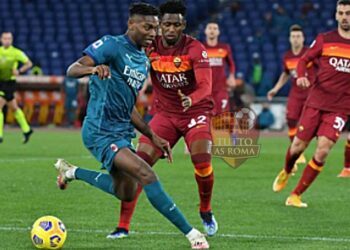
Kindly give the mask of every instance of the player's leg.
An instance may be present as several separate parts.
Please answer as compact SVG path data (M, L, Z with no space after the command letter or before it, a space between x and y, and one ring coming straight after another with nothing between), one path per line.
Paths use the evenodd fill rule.
M183 233L184 233L190 242L193 248L200 246L204 249L208 248L209 246L204 236L190 225L175 204L163 189L156 175L150 166L127 147L119 148L118 152L114 152L113 164L110 170L110 178L107 178L106 174L99 173L92 171L70 166L63 170L62 164L62 160L60 164L56 164L56 168L61 172L64 173L64 178L78 178L80 174L84 173L86 175L84 181L88 183L88 179L98 179L96 180L102 184L100 186L96 186L96 182L92 185L123 200L127 200L134 199L136 194L137 183L140 183L145 191L147 197L153 206ZM127 180L120 178L124 174L129 177Z
M298 130L298 121L302 114L303 109L304 105L304 101L295 99L294 98L290 98L288 99L287 108L287 113L286 115L287 119L288 133L290 141L293 142L293 140ZM299 158L297 159L296 164L302 164L306 163L306 159L304 155L305 154L301 154ZM297 165L295 165L293 169L293 173L297 171Z
M350 178L350 133L348 133L346 143L344 149L344 167L338 176L338 177L343 178Z
M0 143L4 142L3 141L3 132L4 122L4 118L3 109L6 103L6 101L4 97L3 98L2 93L4 96L4 92L0 89Z
M300 197L312 183L318 175L322 170L325 163L327 157L332 148L336 142L345 124L346 116L340 114L332 113L328 112L328 113L323 112L321 117L320 124L317 130L318 141L316 150L312 160L307 165L299 182L296 187L286 201L287 206L303 207L307 207L307 204L302 202Z
M300 197L306 190L316 178L323 168L326 158L334 144L333 141L323 136L318 138L317 147L314 156L305 168L301 177L296 187L286 201L286 205L288 206L303 207L307 207L307 204L302 202Z
M193 141L190 145L191 159L195 169L195 178L197 183L199 196L200 200L200 205L199 209L205 231L207 232L208 236L214 236L218 229L218 225L212 211L211 205L211 201L213 189L214 181L214 176L213 169L211 161L211 151L212 141L208 139L202 139Z
M298 131L286 153L285 159L285 163L284 167L279 173L275 179L273 183L273 192L279 192L285 188L288 182L289 177L291 176L292 170L297 160L307 147L309 143L316 134L318 127L320 122L321 116L320 112L316 109L306 107L300 119Z
M73 165L66 161L62 159L58 159L56 163L54 164L56 169L60 172L57 178L57 184L59 188L63 190L67 188L68 183L74 180L81 180L103 191L112 195L115 195L114 188L111 175L104 173L91 170L78 167L78 166Z
M151 128L156 134L169 142L171 148L176 144L181 135L176 128L169 118L159 113L152 118L149 124ZM130 202L122 202L121 204L120 217L118 226L115 231L107 236L109 238L123 238L128 236L129 228L133 213L135 209L138 197L142 189L139 184L138 190L136 196L134 200ZM141 135L137 149L137 155L141 158L147 163L151 166L153 166L163 154L161 150L155 147L148 137L142 136Z
M126 201L122 201L121 204L119 222L117 228L106 237L112 239L124 238L128 236L131 220L137 204L138 198L142 190L142 187L139 183L138 185L135 197L132 201L128 202ZM161 155L155 147L148 143L143 143L141 142L138 146L137 151L137 155L145 161L149 165L152 167L157 161ZM146 138L143 139L146 140Z
M210 237L218 231L218 225L212 212L211 202L214 180L214 176L211 158L212 138L210 132L209 118L205 115L200 115L196 117L188 120L186 119L181 119L181 125L186 125L182 127L187 128L184 132L185 142L189 146L192 162L194 166L195 178L197 183L200 202L200 206L199 210L203 225L205 230ZM194 125L188 129L188 124Z
M124 148L119 151L117 156L114 159L113 167L120 171L124 172L141 184L148 199L155 209L161 213L165 217L183 233L184 233L191 243L192 248L201 247L202 249L209 248L209 246L204 237L195 229L189 224L181 212L165 191L163 189L155 173L148 164L129 149L128 148ZM126 193L129 190L125 190Z
M22 131L24 136L23 141L23 143L27 143L28 142L33 131L30 127L27 121L23 112L19 107L15 98L13 97L14 98L7 103L10 108L14 111L14 115L16 120L20 127Z

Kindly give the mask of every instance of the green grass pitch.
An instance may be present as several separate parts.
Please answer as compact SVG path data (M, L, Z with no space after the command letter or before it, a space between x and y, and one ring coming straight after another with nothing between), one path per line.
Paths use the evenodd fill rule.
M68 230L68 236L64 249L189 249L189 243L175 228L153 209L142 193L131 227L132 232L129 238L118 240L109 240L104 237L116 226L119 214L119 201L111 196L78 181L72 183L67 190L61 191L55 185L56 173L52 165L57 157L62 157L79 166L98 170L99 166L82 144L79 131L38 130L28 145L21 145L21 133L16 130L5 130L5 141L0 147L0 249L33 249L29 235L29 228L37 218L46 215L53 215L62 219ZM349 249L350 239L350 203L349 196L350 180L336 178L337 173L342 169L344 139L340 140L333 150L324 170L312 187L302 197L310 206L306 209L286 208L283 203L300 176L302 169L293 177L285 190L278 194L272 193L272 181L283 165L285 151L288 144L288 137L270 137L266 135L259 139L261 150L259 158L249 160L237 169L232 169L219 159L214 159L213 163L215 170L215 183L212 207L219 224L218 235L208 239L212 249ZM174 199L178 206L193 225L202 230L198 212L198 195L192 167L189 156L183 154L183 145L181 141L174 150L174 163L170 165L164 160L158 163L155 168L166 190ZM309 160L315 145L311 144L306 154Z

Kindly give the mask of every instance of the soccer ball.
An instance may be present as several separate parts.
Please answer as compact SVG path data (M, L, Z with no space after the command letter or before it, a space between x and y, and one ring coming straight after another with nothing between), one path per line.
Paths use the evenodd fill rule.
M43 216L35 221L32 227L31 232L31 239L35 247L39 249L59 249L63 247L65 241L67 236L67 232L63 222L59 219L53 216Z

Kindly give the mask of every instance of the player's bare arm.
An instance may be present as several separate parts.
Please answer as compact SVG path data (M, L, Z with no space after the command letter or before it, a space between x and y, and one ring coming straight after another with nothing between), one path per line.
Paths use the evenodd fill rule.
M32 67L33 65L32 61L29 58L28 61L22 65L19 69L14 69L13 72L14 75L17 76L23 73L24 73Z
M233 73L230 73L227 79L227 87L228 85L229 89L232 89L236 87L236 81L235 77Z
M282 72L276 84L267 94L267 98L270 102L273 98L278 92L287 82L289 78L289 76L286 72Z
M89 56L85 55L69 66L68 70L67 71L67 76L77 78L90 75L97 74L100 79L105 79L110 77L111 75L109 66L105 65L97 65L96 67L94 60Z
M171 148L169 142L160 137L152 131L152 130L145 122L135 107L134 107L133 111L131 115L131 122L135 127L138 131L139 131L144 135L151 139L154 144L163 151L164 155L168 158L169 162L172 162L172 153Z

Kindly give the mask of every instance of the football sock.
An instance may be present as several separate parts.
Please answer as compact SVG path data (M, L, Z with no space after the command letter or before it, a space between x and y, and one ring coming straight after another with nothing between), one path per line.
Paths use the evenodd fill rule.
M4 119L4 115L1 109L0 112L0 137L2 138L3 137L3 133Z
M139 196L142 191L142 186L140 185L138 185L136 194L134 200L129 202L123 201L121 203L120 217L119 221L118 228L122 228L129 231L130 224L138 199Z
M30 127L27 122L25 116L23 112L19 107L14 113L15 118L23 132L24 133L26 133L30 131Z
M347 140L347 144L345 145L344 156L344 167L348 169L350 169L350 140Z
M191 159L194 166L195 174L195 178L197 183L200 200L200 212L207 212L211 211L211 200L214 181L214 177L213 170L211 163L211 155L207 153L197 154L191 155Z
M300 195L306 191L307 189L316 178L321 171L322 171L324 163L317 162L314 158L313 158L308 164L304 170L303 174L296 187L292 193L298 195Z
M291 155L290 151L290 147L289 147L286 154L285 160L285 164L284 168L285 170L288 174L291 173L292 170L297 159L299 158L300 154Z
M85 169L79 168L77 168L75 172L75 178L79 180L81 180L95 187L100 189L105 192L111 194L115 197L115 194L113 182L112 177L108 174L103 173Z
M153 206L155 208L173 224L185 235L189 233L192 229L192 228L176 205L166 193L163 189L159 181L156 181L152 183L144 186L143 188L146 194L148 199Z
M204 177L198 176L200 175L195 174L195 178L198 186L198 190L200 198L200 211L203 212L207 212L211 211L211 199L214 181L214 175L212 171L211 174L208 176Z
M292 143L293 141L293 140L297 132L297 128L295 127L291 128L289 128L288 133L289 138Z

